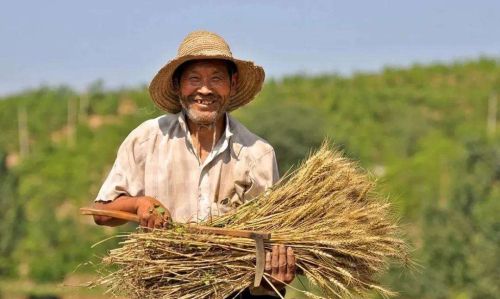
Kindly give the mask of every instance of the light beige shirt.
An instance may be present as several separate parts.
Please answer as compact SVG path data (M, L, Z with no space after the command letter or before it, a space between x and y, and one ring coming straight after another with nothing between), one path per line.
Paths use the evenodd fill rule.
M95 201L111 201L122 195L135 196L150 196L159 199L171 213L173 220L177 222L196 222L225 213L264 191L278 180L279 176L274 149L264 140L252 133L226 113L226 127L223 135L202 164L192 145L184 113L165 115L145 122L131 132L121 145L118 151L116 160Z

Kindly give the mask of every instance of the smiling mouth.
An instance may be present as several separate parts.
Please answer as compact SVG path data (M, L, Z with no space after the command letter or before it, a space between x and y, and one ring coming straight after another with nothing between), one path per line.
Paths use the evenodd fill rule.
M210 105L216 102L215 101L214 99L195 99L194 102L199 104L206 105Z

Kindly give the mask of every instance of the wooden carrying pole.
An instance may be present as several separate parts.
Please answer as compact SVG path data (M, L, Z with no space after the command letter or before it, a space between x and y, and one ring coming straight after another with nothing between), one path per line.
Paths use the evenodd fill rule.
M271 238L271 233L259 231L229 229L213 227L196 225L192 224L188 224L186 227L188 231L194 232L209 233L236 237L249 238L253 239L257 237L262 239L267 240ZM135 214L121 211L111 210L105 210L90 208L80 208L81 215L93 215L106 216L129 221L139 223L140 221L139 217Z

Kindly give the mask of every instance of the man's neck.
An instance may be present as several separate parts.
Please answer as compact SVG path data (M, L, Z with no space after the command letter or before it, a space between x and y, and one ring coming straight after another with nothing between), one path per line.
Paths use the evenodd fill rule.
M215 146L217 142L223 134L226 124L226 118L224 113L214 124L210 125L203 125L195 123L186 117L187 126L195 149L202 164L203 163Z

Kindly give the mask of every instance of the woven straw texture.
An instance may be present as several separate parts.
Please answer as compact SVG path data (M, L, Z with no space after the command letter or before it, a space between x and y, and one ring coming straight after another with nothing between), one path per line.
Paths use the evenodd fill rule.
M223 38L214 33L206 31L196 31L191 33L184 39L179 48L177 56L163 67L159 71L153 79L149 87L149 91L153 101L159 108L171 113L176 113L180 111L181 107L177 93L175 91L172 79L175 70L182 64L187 61L203 59L222 59L234 62L237 68L238 74L238 81L235 95L232 97L228 107L228 111L234 110L252 101L261 89L264 81L265 75L263 68L250 61L246 61L233 58L232 54L228 45Z

